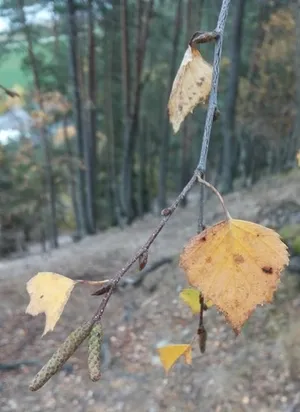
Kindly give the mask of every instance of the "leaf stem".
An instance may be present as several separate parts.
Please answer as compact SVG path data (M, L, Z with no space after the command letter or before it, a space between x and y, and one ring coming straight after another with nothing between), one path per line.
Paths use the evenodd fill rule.
M202 184L206 186L212 190L217 196L219 199L224 211L226 218L226 220L228 220L232 219L230 214L225 205L223 197L221 195L217 189L211 184L200 177L200 175L198 175L198 181Z

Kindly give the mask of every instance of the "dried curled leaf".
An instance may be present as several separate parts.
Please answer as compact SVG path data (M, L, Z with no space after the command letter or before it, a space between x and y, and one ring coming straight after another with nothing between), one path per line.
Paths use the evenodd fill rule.
M174 133L178 131L182 122L189 113L192 113L194 108L201 103L206 103L211 89L212 79L212 66L204 60L198 50L190 46L188 46L181 64L174 80L168 104L170 121L173 127Z
M83 341L87 338L91 331L93 327L93 323L90 321L86 322L71 333L63 343L56 351L49 360L36 375L33 380L29 386L30 390L35 391L39 389L55 374L61 369L64 364L69 358L77 349Z
M158 354L159 352L160 359L166 372L167 373L179 358L183 355L185 359L185 363L187 364L191 364L192 362L192 351L191 353L192 348L190 344L176 344L174 345L167 345L158 349Z
M34 316L35 316L41 313L45 313L46 319L43 337L48 331L52 331L60 317L63 310L76 283L75 281L59 274L48 272L40 272L27 282L27 290L30 296L30 302L25 312Z
M280 239L279 235L275 231L254 223L241 220L231 219L223 221L207 229L190 240L180 257L180 265L185 271L190 284L200 290L206 298L211 300L226 316L236 333L240 332L242 326L257 305L271 302L275 291L280 279L280 274L284 267L289 261L287 247Z
M200 313L200 301L199 303L200 292L196 289L188 288L190 289L183 289L180 293L179 295L183 302L189 306L194 314ZM211 307L214 304L210 301L206 301L204 306L207 308Z
M100 365L101 367L101 354L102 332L102 328L101 324L95 324L93 328L90 333L89 339L88 350L88 366L90 379L94 382L98 381L101 376Z

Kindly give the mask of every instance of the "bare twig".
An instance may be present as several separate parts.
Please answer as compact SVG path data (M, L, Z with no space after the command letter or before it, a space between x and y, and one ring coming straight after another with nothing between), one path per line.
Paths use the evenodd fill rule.
M217 107L217 93L219 77L221 56L223 39L225 25L231 0L223 0L218 21L216 30L210 33L212 35L206 37L207 41L216 40L214 56L212 87L209 100L201 151L199 162L195 172L187 184L171 206L163 211L163 218L157 227L142 247L136 253L114 277L111 282L111 286L101 302L98 309L93 318L93 322L100 321L104 312L106 306L111 296L121 279L132 266L143 254L147 253L150 247L180 203L191 189L197 180L200 171L201 177L204 176L206 169L206 163L212 125ZM191 41L203 43L205 36L201 34L192 37Z
M225 25L228 13L231 0L223 0L221 9L218 20L217 26L215 32L219 35L216 39L214 55L213 68L212 88L211 89L205 125L203 138L201 152L197 168L201 173L205 174L206 168L207 157L210 140L212 125L216 108L217 110L217 95L219 79L221 57L224 32Z
M122 279L118 286L119 287L123 289L129 286L137 287L141 285L147 274L148 274L156 270L163 265L170 264L171 264L174 258L174 257L169 256L171 257L166 257L154 262L145 269L142 270L137 273L132 277ZM105 294L112 286L112 280L110 280L109 283L104 286L103 286L91 294L93 296L97 296Z
M212 86L209 100L208 107L200 156L197 168L200 172L200 176L203 180L205 177L206 167L208 151L212 127L213 122L218 119L220 113L217 106L217 97L221 58L225 24L227 17L231 0L223 0L216 28L213 32L205 33L198 32L193 35L190 41L190 44L201 43L214 40L216 41L215 46L214 54L213 71ZM205 228L204 223L204 187L200 186L200 202L198 224L197 229L197 233L200 233Z
M101 302L99 307L93 318L93 322L99 321L101 319L106 306L114 290L124 275L141 256L148 251L150 247L156 238L171 216L177 208L180 202L184 199L187 194L191 189L197 180L197 175L195 172L190 180L179 195L174 202L169 208L169 214L163 217L161 221L157 227L154 231L150 236L146 242L137 252L125 265L115 276L112 280L111 288L109 289Z
M199 208L199 215L198 219L197 232L198 234L202 232L205 228L204 221L204 185L200 185L200 189ZM205 177L204 173L201 173L201 178L204 179Z

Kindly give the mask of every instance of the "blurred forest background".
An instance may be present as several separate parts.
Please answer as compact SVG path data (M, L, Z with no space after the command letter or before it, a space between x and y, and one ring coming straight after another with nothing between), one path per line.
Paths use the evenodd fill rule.
M25 253L30 242L40 242L44 250L58 247L61 234L72 236L74 241L112 226L123 227L149 212L157 214L166 206L169 198L182 189L196 166L200 150L206 109L199 108L186 120L179 133L174 135L169 124L167 104L172 83L190 38L196 30L214 30L222 0L57 0L53 1L1 0L0 5L2 28L0 35L0 84L17 92L20 97L8 96L2 89L0 102L0 258L19 252ZM300 6L296 0L233 0L225 33L219 92L220 118L214 125L209 154L207 178L226 194L236 187L249 187L261 177L297 167L297 152L300 146ZM208 44L200 48L205 59L212 62L213 46Z

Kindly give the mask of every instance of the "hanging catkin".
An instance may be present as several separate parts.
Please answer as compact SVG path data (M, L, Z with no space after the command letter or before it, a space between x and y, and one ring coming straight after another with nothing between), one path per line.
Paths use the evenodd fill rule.
M73 331L56 351L49 360L36 375L33 380L29 386L30 390L35 391L39 389L55 374L59 371L64 364L80 345L89 335L93 327L93 322L87 321Z
M90 333L88 347L88 361L89 375L91 380L95 382L99 380L101 376L100 368L101 362L101 354L102 332L102 328L101 324L95 324L91 332Z

